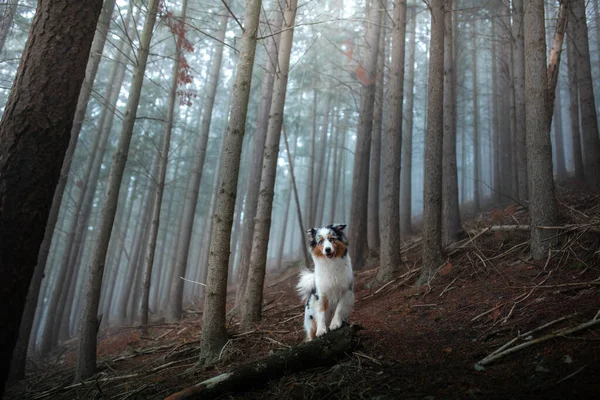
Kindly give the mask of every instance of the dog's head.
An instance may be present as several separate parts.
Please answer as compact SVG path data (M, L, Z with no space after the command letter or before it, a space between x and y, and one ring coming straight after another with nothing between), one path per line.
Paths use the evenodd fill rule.
M311 251L314 257L325 257L329 259L336 258L342 258L346 256L348 251L348 240L344 232L345 224L333 224L320 228L312 228L307 231L309 239Z

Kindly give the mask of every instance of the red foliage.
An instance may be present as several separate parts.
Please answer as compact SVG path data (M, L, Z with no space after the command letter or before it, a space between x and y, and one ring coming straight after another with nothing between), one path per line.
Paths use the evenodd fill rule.
M177 60L179 64L177 75L177 86L180 87L192 83L193 79L190 66L185 56L185 52L193 52L194 48L191 42L187 39L186 35L187 31L184 20L176 18L171 11L167 10L162 0L159 5L159 11L161 15L161 20L165 21L171 32L176 37ZM177 92L180 97L180 105L192 106L191 99L197 97L195 91L182 89Z

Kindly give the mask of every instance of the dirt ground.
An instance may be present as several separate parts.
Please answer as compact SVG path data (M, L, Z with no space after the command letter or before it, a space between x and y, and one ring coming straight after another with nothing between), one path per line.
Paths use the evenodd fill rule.
M600 195L572 193L563 189L560 196L561 226L571 225L560 234L560 245L545 260L533 261L528 257L527 232L516 226L507 231L492 231L489 226L527 224L527 211L516 205L481 214L466 222L466 237L449 248L447 262L427 285L419 287L412 285L420 271L420 243L418 237L405 238L402 244L403 260L394 280L384 287L368 289L379 265L375 256L365 268L356 272L356 304L350 322L364 326L358 348L333 367L311 369L276 380L256 391L232 394L225 397L245 399L501 399L542 398L547 399L596 398L600 392L600 316ZM201 316L199 312L189 313L180 325L154 324L148 336L142 336L137 328L124 328L106 335L99 345L99 375L83 384L72 385L75 342L49 360L33 362L27 379L8 388L6 399L78 398L151 399L161 398L235 367L297 344L303 340L302 323L303 306L294 292L297 268L289 268L282 273L269 275L261 324L249 331L241 331L234 312L230 314L229 325L230 339L222 352L220 362L208 368L193 368L197 359ZM511 341L510 346L525 345L485 366L476 364Z

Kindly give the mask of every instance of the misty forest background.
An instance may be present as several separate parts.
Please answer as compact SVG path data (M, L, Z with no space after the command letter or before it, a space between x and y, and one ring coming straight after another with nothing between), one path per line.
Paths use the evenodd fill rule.
M208 271L211 243L226 133L236 102L235 80L244 42L242 31L248 12L245 1L185 0L166 1L104 0L73 125L76 140L63 169L55 225L45 235L46 252L33 279L24 316L30 315L29 353L44 356L81 332L96 250L107 228L110 239L100 274L101 290L98 301L100 334L117 327L146 325L160 321L176 322L203 307ZM348 223L354 266L359 268L384 251L379 239L387 220L381 207L390 189L399 193L398 224L394 239L399 248L400 236L418 233L424 221L425 148L431 68L432 14L426 1L270 0L262 2L235 202L226 282L235 292L236 311L252 314L245 301L247 282L263 278L251 265L254 257L265 262L267 273L307 264L305 229L337 222ZM525 136L525 103L522 0L455 0L446 2L452 34L450 40L451 68L446 71L454 89L455 157L457 197L463 217L496 206L528 202ZM600 68L600 0L574 0L562 14L561 2L546 0L544 15L547 55L551 63L551 43L568 13L567 31L558 53L562 55L556 86L551 136L553 175L558 185L574 179L598 187L598 155L590 143L598 139L597 123L589 134L589 108L584 107L591 93L595 121L600 88ZM3 1L0 25L0 105L6 104L36 10L35 0ZM111 166L120 157L125 164L113 223L101 228ZM143 81L128 151L117 150L127 118L126 108L144 60ZM264 180L274 179L272 209L256 209L265 193ZM387 149L399 149L388 130L400 124L401 153L390 163ZM442 224L445 245L461 234L459 218L457 227ZM275 174L263 171L263 160L276 157ZM264 246L265 256L255 256L257 238ZM140 51L149 40L147 62ZM392 39L402 29L401 46ZM386 189L394 172L397 184ZM384 267L376 279L386 282ZM269 141L275 140L275 151L268 151ZM395 14L401 5L406 15ZM156 21L148 24L154 9ZM285 68L288 46L289 72ZM587 42L587 56L581 45Z

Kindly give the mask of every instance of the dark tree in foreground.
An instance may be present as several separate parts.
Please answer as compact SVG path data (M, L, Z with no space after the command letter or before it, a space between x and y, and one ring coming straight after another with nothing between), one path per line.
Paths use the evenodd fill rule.
M431 30L428 94L427 127L425 139L425 166L423 212L423 226L422 231L423 239L422 258L423 262L422 271L417 283L422 284L426 283L443 261L442 252L441 220L442 216L442 164L443 142L443 112L444 80L444 30L445 0L432 0L431 5L431 13L432 17Z
M529 199L531 218L531 252L535 260L545 257L551 242L550 237L555 235L554 231L537 228L546 225L554 225L556 217L556 208L554 190L552 159L552 148L548 124L549 108L548 85L546 63L546 51L544 11L544 0L531 0L524 3L525 69L526 132Z
M2 262L0 266L0 292L3 298L0 308L1 321L0 326L0 393L4 386L10 365L13 348L17 339L21 317L31 277L36 264L39 247L44 235L45 226L65 152L67 148L74 114L96 25L102 5L102 0L83 0L75 2L62 0L39 0L37 9L17 73L0 125L0 258Z

